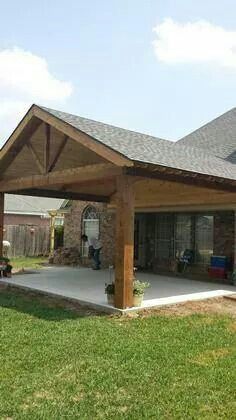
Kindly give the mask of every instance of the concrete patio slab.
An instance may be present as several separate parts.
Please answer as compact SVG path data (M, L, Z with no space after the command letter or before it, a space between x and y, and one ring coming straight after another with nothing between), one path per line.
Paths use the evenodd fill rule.
M112 280L114 274L106 270L96 271L86 268L78 268L49 266L38 271L32 274L15 275L10 279L2 279L1 282L7 284L32 290L36 290L49 295L58 296L72 300L75 300L81 304L89 306L108 312L124 312L137 310L141 308L132 308L121 311L107 304L106 297L104 290L105 284ZM160 275L139 272L137 276L139 280L150 282L150 287L146 292L144 301L141 309L183 302L190 300L199 300L219 296L229 295L236 292L236 287L234 286L192 280L176 277L171 277Z

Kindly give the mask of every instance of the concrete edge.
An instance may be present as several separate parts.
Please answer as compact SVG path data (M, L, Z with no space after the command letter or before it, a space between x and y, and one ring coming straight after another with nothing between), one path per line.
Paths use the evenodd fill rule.
M82 300L66 296L48 291L41 290L30 287L17 284L6 281L0 280L0 285L3 284L7 287L27 291L33 292L34 293L40 295L48 296L74 303L78 303L80 305L89 309L94 309L100 312L104 312L108 314L120 313L124 311L117 308L112 307L108 305L104 305L89 301Z
M167 306L174 305L191 301L199 301L212 298L221 297L225 297L233 294L235 292L224 290L217 290L181 295L173 296L169 297L152 299L148 300L144 300L142 306L138 307L134 307L123 309L116 308L109 305L101 304L94 302L70 297L49 291L43 290L38 289L23 285L16 284L10 281L4 280L0 280L0 285L3 284L8 287L32 292L41 295L54 297L58 299L65 300L69 302L77 303L82 306L87 308L93 309L97 311L109 314L121 314L119 315L145 310L158 308L163 306Z

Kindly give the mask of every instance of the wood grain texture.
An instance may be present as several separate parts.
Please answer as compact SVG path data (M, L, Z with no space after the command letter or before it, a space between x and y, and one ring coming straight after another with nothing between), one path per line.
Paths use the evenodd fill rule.
M44 149L44 173L46 174L48 172L50 155L51 137L51 129L50 125L46 123L45 126L45 132Z
M0 193L0 257L4 256L3 255L3 237L4 219L4 193Z
M62 140L49 166L48 171L51 172L55 167L57 163L59 158L63 151L68 140L68 136L65 135Z
M74 200L96 202L109 202L109 197L107 196L98 195L94 194L79 193L71 191L59 190L52 190L40 189L34 188L36 189L19 190L10 192L11 194L20 195L35 196L40 197L57 198Z
M80 144L93 151L110 162L118 166L133 166L133 162L107 146L97 141L93 138L74 127L36 106L33 109L33 114L43 121L49 124L69 137L73 138L76 141Z
M32 117L30 112L31 119L26 118L26 121L22 122L23 127L20 130L20 126L16 129L10 138L6 143L0 152L0 172L2 178L4 172L8 167L15 159L18 155L26 143L29 138L33 135L41 124L41 122L39 119Z
M33 146L30 142L30 140L27 144L27 147L31 153L32 156L41 174L44 174L44 167L41 162Z
M133 180L128 176L122 175L117 177L116 227L116 245L115 268L115 307L122 309L133 306L133 269L134 247L134 197Z
M120 172L120 168L110 164L98 164L96 165L90 165L82 167L52 172L45 175L34 175L27 177L21 177L23 178L4 180L0 181L0 191L5 192L9 191L45 187L52 185L65 185L69 183L77 183L81 182L95 180L118 175Z
M164 209L164 208L179 207L210 206L219 205L236 205L236 193L225 191L184 184L180 182L173 182L155 179L143 179L137 178L137 180L134 184L135 196L135 210L146 208L152 208L156 211ZM111 199L111 207L116 205L117 194L115 193Z

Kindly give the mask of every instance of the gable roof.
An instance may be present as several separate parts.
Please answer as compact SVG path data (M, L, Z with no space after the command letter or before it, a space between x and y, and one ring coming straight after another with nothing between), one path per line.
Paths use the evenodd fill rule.
M229 162L236 164L236 108L234 108L206 124L178 141L178 144L200 148L208 152Z
M108 124L90 119L67 113L43 107L40 107L49 113L72 126L119 153L132 160L138 160L142 161L145 156L146 160L156 149L157 146L167 147L173 143L172 141L159 138L146 134L141 133L118 127Z
M71 114L43 107L39 107L48 113L70 125L88 135L97 141L128 158L133 161L162 166L207 175L236 180L236 166L229 161L225 161L220 157L215 156L214 152L202 150L198 147L192 147L195 142L175 142L128 130L85 118Z
M64 200L60 199L47 198L41 197L35 197L25 196L10 194L5 194L5 207L4 212L8 214L36 215L39 216L48 216L48 210L55 210L59 209Z

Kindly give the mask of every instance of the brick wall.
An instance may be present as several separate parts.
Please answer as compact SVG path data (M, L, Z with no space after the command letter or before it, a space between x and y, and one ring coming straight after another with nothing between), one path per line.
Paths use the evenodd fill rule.
M223 212L216 212L214 215L214 247L213 251L214 255L221 255L229 257L233 264L234 260L234 254L235 244L234 246L235 238L235 213L232 211L227 211Z
M81 241L82 215L85 208L89 205L93 205L98 211L100 220L100 236L103 246L101 257L103 267L107 267L114 264L115 250L115 212L108 210L106 204L74 201L69 212L65 215L64 246L68 247L75 246L81 249ZM220 211L218 212L214 212L214 247L213 251L215 255L225 255L231 258L232 264L234 260L234 249L236 251L234 244L236 237L235 225L236 223L236 214L232 211ZM83 264L87 265L88 261L83 260Z
M103 267L107 267L114 263L114 256L115 226L115 213L108 211L106 204L100 203L73 201L70 209L68 213L66 213L64 223L64 247L77 247L81 249L82 220L84 209L89 205L94 206L97 210L99 214L100 226L100 237L103 247L101 253L101 259ZM83 259L83 264L86 265L90 264L87 259Z

